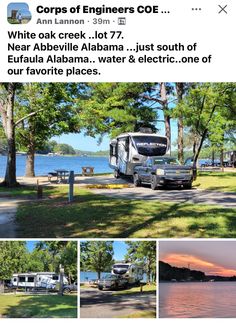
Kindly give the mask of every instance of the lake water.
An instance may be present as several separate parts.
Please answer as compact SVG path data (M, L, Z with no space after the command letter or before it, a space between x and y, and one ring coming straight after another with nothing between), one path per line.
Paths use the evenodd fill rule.
M95 280L98 279L97 273L95 272L87 272L81 271L80 274L80 282L86 282L91 280ZM109 274L105 272L104 271L101 275L102 278L105 274Z
M104 173L113 172L109 166L108 162L109 162L107 157L82 157L74 156L76 157L54 156L55 157L49 156L35 156L35 172L36 176L43 175L47 175L47 173L52 171L56 169L63 169L72 170L76 173L81 173L82 169L80 168L83 166L89 166L94 167L95 173ZM25 170L26 156L21 155L17 157L17 176L24 176ZM7 159L6 156L0 156L0 177L3 177L5 174L6 163Z
M199 283L160 283L160 300L159 313L161 318L173 317L180 318L236 318L236 282L211 282L205 283L203 282Z
M98 279L97 274L96 272L88 272L80 271L80 282L84 282L92 280L94 280ZM143 279L143 281L147 281L147 276L144 272ZM110 274L110 271L109 273L103 272L101 273L101 277L102 277L106 274Z

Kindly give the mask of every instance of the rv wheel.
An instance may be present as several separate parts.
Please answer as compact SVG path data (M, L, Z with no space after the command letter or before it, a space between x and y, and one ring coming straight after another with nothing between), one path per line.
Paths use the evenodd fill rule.
M139 178L139 176L136 172L133 176L133 182L135 187L137 187L141 186L141 182Z
M118 170L115 170L114 172L114 176L117 180L120 176L120 174Z

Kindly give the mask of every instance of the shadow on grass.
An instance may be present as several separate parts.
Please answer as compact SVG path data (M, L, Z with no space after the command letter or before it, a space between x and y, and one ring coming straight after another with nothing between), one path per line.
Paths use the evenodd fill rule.
M216 206L196 205L185 202L171 203L164 203L156 201L147 201L111 198L100 195L96 195L86 191L81 191L73 203L69 204L65 199L60 198L38 202L29 202L19 207L17 214L17 223L19 230L16 237L52 238L57 237L84 238L95 237L106 238L147 237L226 237L231 238L236 237L236 213L235 209L215 207Z
M40 296L28 296L12 295L12 297L16 297L20 299L19 300L17 305L9 305L3 316L10 318L77 318L77 295L58 296L60 295Z

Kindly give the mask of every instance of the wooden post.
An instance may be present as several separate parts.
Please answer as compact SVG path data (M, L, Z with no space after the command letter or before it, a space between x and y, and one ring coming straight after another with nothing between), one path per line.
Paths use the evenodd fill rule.
M63 281L64 273L64 269L60 263L59 268L59 272L60 270L59 277L59 295L63 296Z
M68 183L69 181L69 187L68 200L70 204L73 200L74 196L74 171L70 171L69 178Z
M39 186L39 180L37 180L37 199L42 199L43 197L43 188L40 184Z

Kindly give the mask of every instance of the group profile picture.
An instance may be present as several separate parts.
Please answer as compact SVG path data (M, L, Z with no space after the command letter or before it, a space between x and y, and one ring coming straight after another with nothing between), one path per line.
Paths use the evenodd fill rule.
M7 9L7 19L10 24L26 24L31 20L32 16L27 3L15 2L11 2L13 3L9 3Z

